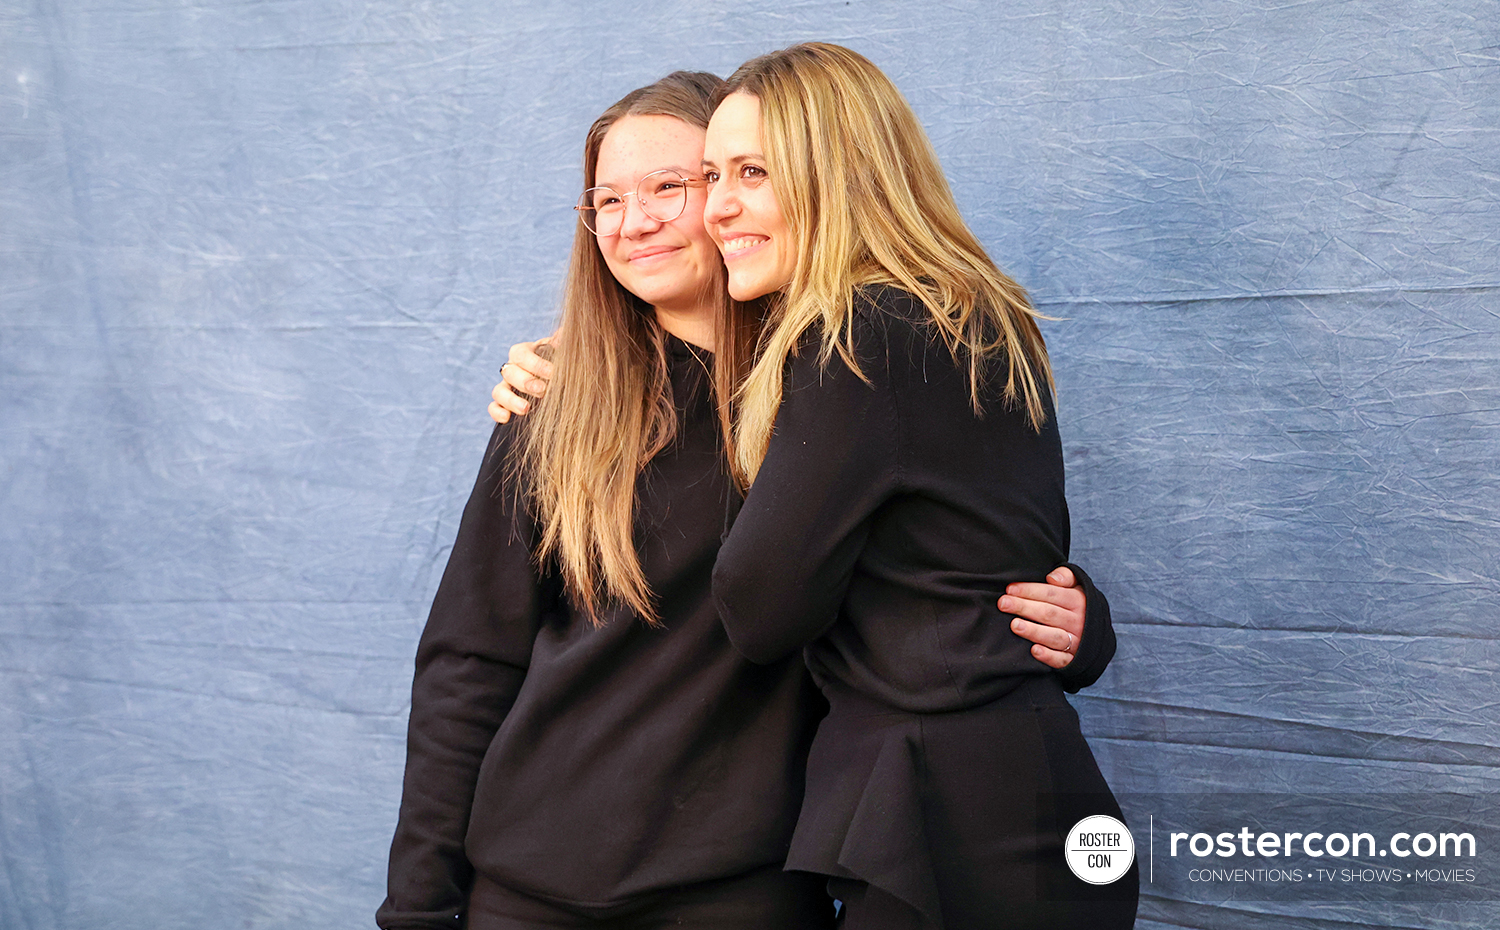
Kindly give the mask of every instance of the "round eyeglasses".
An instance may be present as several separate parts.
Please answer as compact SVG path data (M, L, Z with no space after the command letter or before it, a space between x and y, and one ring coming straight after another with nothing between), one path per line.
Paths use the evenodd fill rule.
M684 175L673 169L660 169L643 177L633 193L643 213L658 222L669 222L681 216L686 208L688 187L705 184L705 178ZM585 190L575 208L587 229L599 236L612 236L620 231L625 217L627 196L608 187L600 186Z

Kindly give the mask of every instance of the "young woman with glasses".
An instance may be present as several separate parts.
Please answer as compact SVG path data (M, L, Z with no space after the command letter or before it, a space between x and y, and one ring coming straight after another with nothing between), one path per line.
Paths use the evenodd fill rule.
M403 798L390 858L389 893L376 918L386 928L652 927L786 928L830 926L833 914L822 877L782 871L801 800L807 749L824 705L797 654L756 665L734 650L711 602L710 572L742 499L729 468L729 399L746 371L760 317L727 296L719 251L703 225L702 139L723 83L711 75L679 72L623 98L592 125L584 146L584 187L549 391L527 418L496 427L418 648ZM1036 619L1077 625L1082 595L1068 588L1058 601L1023 598ZM1091 591L1088 642L1110 638L1104 601ZM1073 681L1096 678L1110 650L1101 647L1098 668L1075 662Z
M704 169L709 181L706 222L724 255L732 298L770 301L771 331L738 399L735 464L753 483L714 569L714 598L733 644L754 660L771 663L802 653L830 705L810 751L806 796L786 867L823 874L847 910L845 930L1027 928L1101 930L1133 926L1139 881L1135 867L1113 884L1090 885L1070 873L1063 838L1086 815L1121 816L1060 686L997 621L989 592L1005 582L1039 576L1067 555L1069 528L1049 357L1024 291L996 267L964 223L921 125L895 86L867 59L839 46L812 42L754 59L737 70L707 132Z

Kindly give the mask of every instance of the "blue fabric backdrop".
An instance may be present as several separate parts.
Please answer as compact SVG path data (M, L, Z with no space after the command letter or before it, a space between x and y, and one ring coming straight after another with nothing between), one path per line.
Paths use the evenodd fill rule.
M1121 644L1113 669L1078 705L1105 772L1120 791L1500 792L1496 638L1500 600L1500 3L1490 0L1286 4L1269 0L1168 0L1162 4L829 2L241 2L0 0L0 929L371 927L398 801L412 651L489 428L482 407L509 342L548 331L573 222L582 131L617 96L678 66L727 72L748 56L811 37L850 44L883 66L918 109L979 237L1051 315L1077 557L1113 598ZM1140 927L1495 927L1500 904L1409 903L1372 912L1336 902L1208 904L1146 887Z

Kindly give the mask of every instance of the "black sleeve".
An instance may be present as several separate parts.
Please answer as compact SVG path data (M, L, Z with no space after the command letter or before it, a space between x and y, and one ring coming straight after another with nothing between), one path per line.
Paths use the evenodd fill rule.
M1116 644L1108 601L1089 576L1077 564L1067 563L1086 596L1085 622L1074 659L1058 673L1067 692L1074 693L1096 682L1114 656Z
M543 584L532 565L533 524L507 479L506 459L515 433L508 426L498 426L493 434L417 649L402 800L389 860L388 895L375 917L382 928L457 927L473 875L463 847L480 765L493 738L521 688L545 600Z
M836 619L869 532L871 514L897 489L898 425L883 334L861 314L854 322L855 349L866 383L837 356L820 366L817 337L804 338L798 354L789 361L782 400L768 452L715 564L713 597L732 643L750 660L767 664L786 657L823 634Z

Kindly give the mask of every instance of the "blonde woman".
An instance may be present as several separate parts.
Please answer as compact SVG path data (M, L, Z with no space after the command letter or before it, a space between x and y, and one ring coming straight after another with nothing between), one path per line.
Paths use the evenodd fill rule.
M763 56L740 67L709 126L703 169L710 184L705 219L724 256L732 298L768 301L770 326L761 355L738 396L734 462L751 489L714 571L714 597L733 644L753 660L771 663L802 653L830 705L810 752L806 795L786 867L822 874L846 908L845 929L1122 928L1133 924L1138 882L1134 869L1114 885L1090 886L1068 872L1063 837L1084 815L1121 814L1082 736L1059 679L1029 654L989 595L1007 583L1039 579L1068 554L1069 528L1048 355L1024 290L997 269L959 215L929 142L906 101L874 64L846 48L814 42Z

